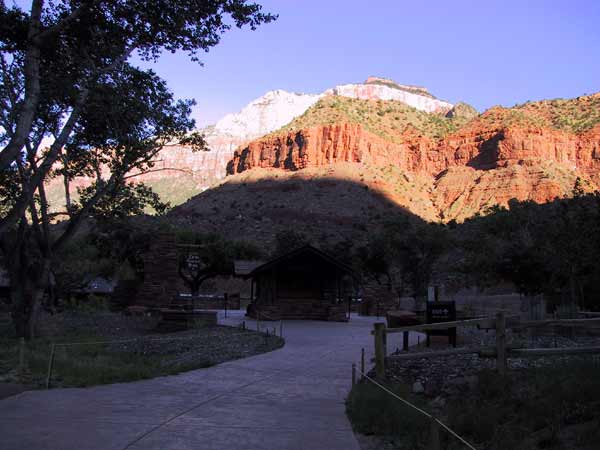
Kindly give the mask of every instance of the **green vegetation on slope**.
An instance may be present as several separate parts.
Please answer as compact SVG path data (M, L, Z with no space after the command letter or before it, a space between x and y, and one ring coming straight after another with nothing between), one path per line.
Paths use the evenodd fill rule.
M600 93L589 96L584 96L571 99L558 99L529 102L511 108L493 107L481 115L481 121L487 125L494 125L500 127L516 126L542 128L550 128L573 133L583 133L600 123Z
M482 124L488 127L507 128L515 126L537 128L546 128L551 125L542 117L529 114L519 109L511 108L506 108L499 106L495 106L486 111L480 116L480 120L473 122L472 127L480 128Z
M398 101L368 100L356 99L338 96L326 96L310 108L304 114L272 134L278 134L282 132L308 128L313 126L344 123L354 123L361 124L367 130L392 142L401 143L405 140L403 134L412 130L422 135L436 139L442 138L458 128L456 120L446 117L421 111Z
M528 114L544 117L551 127L565 131L580 133L592 128L596 125L600 123L600 93L588 96L583 96L572 99L560 99L546 100L538 102L529 102L516 107Z

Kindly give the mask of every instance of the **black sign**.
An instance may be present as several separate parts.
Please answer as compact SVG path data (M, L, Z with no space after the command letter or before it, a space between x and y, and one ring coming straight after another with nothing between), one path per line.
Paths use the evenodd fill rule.
M427 323L436 323L452 321L456 321L456 309L455 302L427 302L427 306L426 313Z
M455 302L427 302L426 307L426 323L439 323L455 321L456 319L456 309ZM430 343L430 336L448 336L450 343L454 346L456 346L456 327L438 330L427 330L427 347Z

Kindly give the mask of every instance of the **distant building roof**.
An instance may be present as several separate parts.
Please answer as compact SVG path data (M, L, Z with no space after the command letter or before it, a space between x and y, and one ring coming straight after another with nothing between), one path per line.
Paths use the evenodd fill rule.
M327 253L311 245L306 245L301 247L275 258L267 262L259 264L246 275L246 277L251 277L259 273L270 269L300 255L306 254L310 254L322 260L335 267L339 270L350 275L355 278L357 278L352 268L346 264L343 263Z
M255 268L260 266L264 264L264 261L252 260L235 260L234 263L234 274L237 276L246 276L250 274Z
M0 287L10 287L10 282L9 278L8 273L5 269L0 268Z
M88 294L111 294L113 291L116 284L115 280L112 280L101 277L97 277L92 279L82 288L75 291L76 292Z

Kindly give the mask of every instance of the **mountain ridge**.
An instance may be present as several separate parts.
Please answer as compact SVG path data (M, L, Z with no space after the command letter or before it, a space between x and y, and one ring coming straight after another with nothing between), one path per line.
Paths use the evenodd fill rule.
M531 200L541 203L571 195L577 180L589 191L596 190L600 182L600 114L580 112L596 108L600 94L568 100L553 100L538 104L533 102L512 108L495 107L480 115L463 118L431 115L424 116L431 121L424 122L420 112L405 106L396 110L386 101L321 99L303 115L281 129L238 149L228 165L228 174L233 175L256 168L289 171L349 162L382 167L389 163L406 172L429 177L430 200L436 213L421 216L428 220L464 220L493 206L507 206L510 199ZM388 113L394 117L386 122ZM370 111L366 116L359 111Z
M163 198L176 206L206 189L218 192L224 186L246 178L256 171L264 178L269 176L282 179L307 171L318 177L338 167L351 183L382 191L397 204L427 220L441 221L464 220L495 206L506 206L511 198L541 202L571 195L576 183L588 191L596 190L600 184L600 93L569 99L556 99L525 103L511 107L495 106L481 113L465 103L452 104L436 99L424 87L401 85L386 78L370 77L367 82L357 85L341 85L318 94L301 94L278 90L271 91L250 103L238 113L227 115L213 126L205 129L206 139L212 151L192 154L186 147L171 145L161 150L154 172L137 178L153 187ZM435 107L425 108L421 102L413 106L398 99L382 100L378 94L389 90L403 100L410 94ZM60 180L53 180L51 193L60 189ZM370 182L361 173L379 173ZM335 90L344 86L346 95L337 95ZM90 180L75 181L74 186L85 185Z

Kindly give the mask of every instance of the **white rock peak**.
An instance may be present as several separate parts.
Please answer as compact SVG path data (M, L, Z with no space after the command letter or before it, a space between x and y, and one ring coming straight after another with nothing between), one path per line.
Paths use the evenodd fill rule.
M217 122L213 132L220 135L226 135L241 141L254 139L281 128L303 113L325 95L336 95L350 98L399 101L420 110L431 113L438 112L446 112L454 106L450 103L404 90L377 84L346 84L339 85L320 94L310 94L292 93L281 89L270 91L248 104L240 112L228 114Z
M325 92L325 94L329 94L360 99L385 100L392 100L401 102L415 108L429 113L446 112L450 110L453 106L452 104L444 101L404 90L376 84L347 84L338 86Z
M321 98L323 94L316 95L292 93L282 90L273 90L254 100L237 113L228 114L218 121L215 126L215 132L224 133L244 139L252 139L269 133L285 125L295 118L303 113Z

